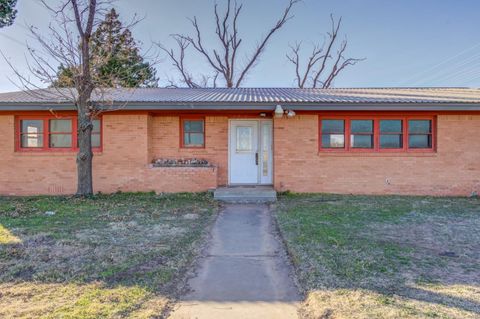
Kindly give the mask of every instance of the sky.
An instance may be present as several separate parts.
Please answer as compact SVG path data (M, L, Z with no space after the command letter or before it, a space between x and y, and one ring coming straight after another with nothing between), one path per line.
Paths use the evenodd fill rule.
M347 57L366 59L345 71L334 82L334 87L449 86L480 87L480 1L476 0L303 0L293 11L294 17L273 38L256 66L249 74L243 86L250 87L294 87L294 66L285 58L289 45L302 41L306 52L313 43L322 43L330 26L329 14L343 18L341 34L348 39ZM197 16L208 46L215 45L213 34L213 0L117 0L114 4L124 22L129 20L136 14L144 19L132 30L137 41L141 42L143 51L152 56L158 53L154 43L172 46L171 33L190 33L192 29L187 18ZM35 48L35 43L29 35L28 26L33 25L46 34L51 17L38 0L18 0L18 15L13 26L0 29L0 51L22 73L28 75L26 49L26 41ZM239 21L243 49L240 58L246 57L265 33L272 26L286 6L288 0L236 0L245 6ZM18 90L16 77L6 61L0 57L0 93ZM167 78L177 76L166 56L160 54L156 69L162 85ZM193 53L187 61L192 74L204 73L206 69L204 61ZM227 0L216 0L221 7ZM46 1L54 5L57 0Z

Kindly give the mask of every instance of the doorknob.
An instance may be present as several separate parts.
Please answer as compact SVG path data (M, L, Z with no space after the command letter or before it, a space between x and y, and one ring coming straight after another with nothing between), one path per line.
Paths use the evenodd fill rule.
M255 163L258 167L259 162L258 164L259 159L259 155L257 151L255 154Z

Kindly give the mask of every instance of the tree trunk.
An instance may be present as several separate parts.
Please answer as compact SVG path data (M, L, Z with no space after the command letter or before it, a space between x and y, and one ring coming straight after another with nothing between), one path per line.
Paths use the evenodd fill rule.
M77 176L78 180L77 189L77 196L88 196L93 194L92 165L93 154L91 146L91 142L92 122L90 118L84 110L82 112L82 106L79 105L78 120L78 144L79 150L77 156Z
M82 27L82 21L80 11L78 5L77 0L71 0L75 15L75 19L81 39L81 73L76 79L76 87L78 95L77 105L78 123L78 144L79 150L77 156L77 176L78 180L77 189L77 196L88 196L93 194L92 165L93 154L91 146L91 134L93 126L91 119L91 95L94 89L90 70L91 66L90 59L90 40L92 32L96 10L96 0L89 0L88 11L88 20L84 30Z

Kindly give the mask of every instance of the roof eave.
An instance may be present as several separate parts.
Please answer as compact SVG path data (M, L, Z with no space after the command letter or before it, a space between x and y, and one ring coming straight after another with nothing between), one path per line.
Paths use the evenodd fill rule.
M246 110L273 111L278 104L295 111L480 111L480 103L469 103L447 102L428 103L424 102L406 103L357 102L346 103L344 102L314 103L276 102L256 103L234 102L226 103L222 102L172 103L144 102L132 102L130 103L119 103L108 107L108 109L129 110L163 110L167 111L184 110L197 110L201 111L214 110L224 111L225 110ZM75 107L69 103L0 103L0 111L47 111L51 110L62 111L68 111L75 110Z

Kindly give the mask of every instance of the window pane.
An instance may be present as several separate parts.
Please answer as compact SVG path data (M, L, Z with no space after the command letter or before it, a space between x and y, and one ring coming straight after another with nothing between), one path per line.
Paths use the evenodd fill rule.
M351 123L351 132L354 133L372 133L373 131L373 120L352 120Z
M93 124L92 133L100 133L101 131L101 121L98 119L94 119L96 120L92 120L92 126Z
M204 137L203 133L185 133L184 136L184 145L187 146L203 146L204 142Z
M70 134L51 134L50 137L50 147L55 148L61 148L72 147L72 135Z
M412 148L430 148L432 147L431 136L432 135L409 135L409 147Z
M402 148L403 146L402 135L398 134L390 134L388 135L380 135L380 148L389 149L387 148L393 149L398 148Z
M191 133L190 136L190 140L191 144L198 145L203 145L204 143L204 137L203 133Z
M22 134L21 141L21 147L26 148L30 148L43 147L43 134Z
M236 151L239 152L248 152L252 150L253 138L252 132L252 128L250 127L240 127L240 126L236 128Z
M21 121L22 133L43 133L43 120L23 120Z
M33 147L31 148L39 147L43 147L43 120L21 120L21 131L22 135L21 140L21 147Z
M373 148L373 135L351 135L351 146L354 148L366 148L368 149Z
M408 124L409 126L409 133L412 134L418 133L422 134L431 133L431 120L409 120Z
M184 121L184 131L187 132L203 132L203 120L197 120L195 121L188 120Z
M322 133L343 133L344 131L344 121L342 120L322 120Z
M70 120L50 120L49 123L50 128L50 132L56 133L55 132L63 133L72 132L72 121Z
M397 133L402 132L402 120L380 120L380 132L383 133Z
M344 148L345 142L345 138L343 134L323 134L322 137L322 147L325 148Z
M91 139L92 148L96 148L101 146L101 139L100 134L92 134Z

